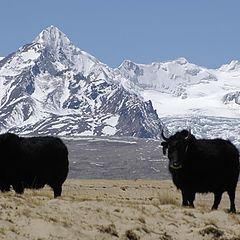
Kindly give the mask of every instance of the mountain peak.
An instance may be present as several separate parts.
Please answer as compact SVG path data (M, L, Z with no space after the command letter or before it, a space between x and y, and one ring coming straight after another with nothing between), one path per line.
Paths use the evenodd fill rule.
M61 47L65 45L69 45L71 43L67 36L55 26L51 25L51 26L42 31L35 39L34 42L40 43L42 44L56 48L57 47Z
M181 65L184 65L188 63L187 59L183 57L180 57L176 59L175 62Z
M239 71L240 69L240 61L236 60L232 60L229 64L222 65L220 68L220 71L232 72L233 71Z
M132 67L137 65L137 64L130 60L125 60L120 64L119 68L128 68L126 69L131 68L132 68Z
M40 33L35 39L33 43L39 44L45 48L46 46L50 51L53 58L54 55L55 60L52 62L59 62L65 66L64 68L66 69L70 66L74 66L75 70L79 72L84 72L84 75L88 75L90 72L92 67L96 64L100 63L95 57L83 51L74 45L64 33L55 26L51 25ZM60 66L57 66L57 70L58 68ZM49 56L47 53L47 57Z

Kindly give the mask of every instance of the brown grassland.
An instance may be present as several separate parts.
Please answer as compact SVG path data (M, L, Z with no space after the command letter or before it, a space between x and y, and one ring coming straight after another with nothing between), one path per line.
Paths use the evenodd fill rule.
M59 198L53 200L53 194L50 188L46 187L41 190L26 190L23 195L16 194L12 191L8 193L0 193L0 240L16 239L23 240L27 239L36 240L47 240L60 239L68 240L83 239L106 240L110 239L133 240L147 239L174 240L193 240L210 239L233 240L240 239L240 213L234 214L228 214L229 203L228 196L224 194L219 210L215 211L210 210L213 200L213 194L196 195L195 209L181 207L181 196L180 192L176 190L171 181L143 180L82 180L68 179L63 186L63 195ZM237 210L240 210L240 184L237 189L236 204Z

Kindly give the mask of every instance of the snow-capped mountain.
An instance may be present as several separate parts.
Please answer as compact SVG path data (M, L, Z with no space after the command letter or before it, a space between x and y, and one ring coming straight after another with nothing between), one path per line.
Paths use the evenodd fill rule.
M153 89L161 92L170 94L174 96L180 96L185 97L186 89L188 85L198 84L204 82L204 83L217 80L215 76L207 70L193 64L188 63L185 58L180 58L173 61L167 62L163 62L148 64L137 64L127 60L124 61L116 71L116 73L118 69L121 75L133 82L141 88L146 89Z
M124 61L119 68L115 69L116 73L121 75L133 82L138 90L145 99L146 100L152 100L153 105L161 116L168 116L192 114L197 114L209 116L240 117L239 99L240 83L240 63L237 61L233 61L228 65L224 65L218 69L209 69L189 63L186 59L181 58L176 60L167 62L153 63L148 65L144 64L137 64L130 61Z
M150 64L138 64L126 59L118 68L113 69L102 63L98 59L74 46L64 33L55 27L51 26L39 34L33 42L22 47L15 52L0 60L0 132L12 131L22 134L92 135L117 135L159 138L162 124L165 124L171 133L179 129L190 127L197 136L210 138L217 137L229 138L240 147L240 61L233 61L216 69L209 69L190 63L184 58L166 62L157 62Z
M234 60L232 61L228 64L223 65L218 69L222 72L238 72L239 74L240 70L240 62L238 60Z
M0 132L12 131L22 134L33 134L84 135L120 135L142 137L152 137L156 138L160 136L161 126L161 122L150 101L144 101L142 97L135 91L131 87L132 83L119 75L117 77L113 69L100 62L94 57L74 46L64 33L54 26L50 26L39 34L33 42L22 47L0 61Z
M191 128L193 132L199 137L205 137L210 138L219 137L232 139L240 148L240 132L239 128L240 124L240 61L233 61L229 64L224 65L218 69L209 69L192 64L182 57L173 61L148 64L139 64L129 61L124 61L115 71L116 74L120 74L134 83L136 88L145 100L151 100L161 119L171 133L183 128Z

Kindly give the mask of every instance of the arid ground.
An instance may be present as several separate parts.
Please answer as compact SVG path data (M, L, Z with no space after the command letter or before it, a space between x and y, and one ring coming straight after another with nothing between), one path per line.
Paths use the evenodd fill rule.
M52 190L47 187L41 190L26 190L23 195L16 194L12 191L8 193L0 193L0 240L20 239L45 240L57 239L72 240L96 239L94 240L109 239L128 239L132 240L147 239L155 239L170 240L175 239L190 240L210 239L235 240L240 239L240 213L234 214L228 214L229 203L227 195L225 194L218 211L210 211L213 197L211 194L203 195L197 195L195 209L181 207L181 199L180 192L177 191L170 180L166 181L152 180L82 180L68 179L64 184L62 197L54 200ZM237 193L236 205L238 212L240 209L240 184Z

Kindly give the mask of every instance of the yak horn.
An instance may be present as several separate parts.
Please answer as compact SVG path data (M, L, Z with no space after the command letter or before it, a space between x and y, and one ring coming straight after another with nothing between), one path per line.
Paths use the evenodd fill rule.
M170 139L166 137L165 137L163 132L163 128L161 132L161 138L162 136L163 140L168 141Z
M185 137L185 141L186 140L190 139L191 133L191 129L189 129L188 131L188 135Z

